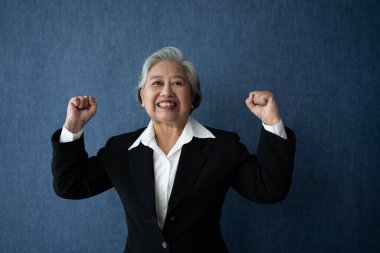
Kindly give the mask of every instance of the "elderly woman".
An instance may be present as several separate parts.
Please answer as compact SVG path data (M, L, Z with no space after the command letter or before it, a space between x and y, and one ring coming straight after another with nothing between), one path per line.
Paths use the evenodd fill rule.
M151 120L147 127L139 130L110 138L105 145L95 156L89 157L85 150L83 135L83 127L96 114L97 104L94 98L90 96L74 97L69 101L66 120L63 129L55 132L52 137L53 149L52 169L54 177L54 191L61 197L71 199L88 198L115 187L124 207L128 229L128 238L124 252L137 253L171 252L176 253L229 252L221 235L220 224L221 210L226 193L231 186L239 193L251 201L262 203L271 203L283 200L287 195L291 182L295 149L295 137L292 131L284 126L272 93L259 91L249 93L246 104L250 111L260 119L263 125L256 155L251 155L235 133L205 127L190 116L191 112L199 106L201 97L196 70L190 62L184 60L182 54L178 49L170 47L161 49L150 56L144 63L137 91L138 100L145 109Z

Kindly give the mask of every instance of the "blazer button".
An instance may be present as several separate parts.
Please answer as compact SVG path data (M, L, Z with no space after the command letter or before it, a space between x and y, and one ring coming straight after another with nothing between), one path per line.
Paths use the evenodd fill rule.
M164 240L164 242L162 242L162 248L166 249L167 248L167 244Z
M171 220L172 222L175 221L176 217L175 216L171 216L170 218L170 222Z

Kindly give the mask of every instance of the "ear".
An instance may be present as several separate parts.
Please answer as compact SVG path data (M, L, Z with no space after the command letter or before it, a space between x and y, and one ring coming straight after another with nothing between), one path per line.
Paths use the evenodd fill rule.
M192 93L191 98L191 107L193 110L194 107L195 97Z
M144 102L143 89L140 89L139 92L140 102L142 107L144 107Z

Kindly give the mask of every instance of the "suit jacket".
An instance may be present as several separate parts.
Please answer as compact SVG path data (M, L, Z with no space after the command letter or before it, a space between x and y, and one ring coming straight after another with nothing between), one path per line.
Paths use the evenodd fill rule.
M168 209L163 231L159 229L156 218L154 184L153 150L142 144L133 149L127 150L140 135L144 129L110 138L105 145L95 156L89 157L85 150L83 135L79 140L68 143L59 143L60 129L54 133L52 139L53 149L52 170L54 178L54 189L57 195L70 199L79 199L91 197L109 189L114 186L124 207L128 229L128 235L125 252L136 253L156 253L163 252L184 253L229 252L221 235L220 222L221 212L226 193L231 186L242 195L252 201L262 203L271 203L283 200L287 195L291 182L295 149L295 137L292 131L287 128L287 141L262 129L256 155L249 154L246 147L239 142L239 137L234 133L208 128L217 137L213 139L194 138L191 142L183 146L171 195L169 200Z

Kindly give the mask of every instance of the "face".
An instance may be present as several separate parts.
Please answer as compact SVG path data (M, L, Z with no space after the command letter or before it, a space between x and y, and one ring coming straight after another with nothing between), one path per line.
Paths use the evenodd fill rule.
M191 89L185 71L180 63L168 61L161 61L153 66L148 73L147 81L144 87L140 90L140 94L142 102L142 106L145 107L146 112L155 123L185 124L192 107L192 102Z

